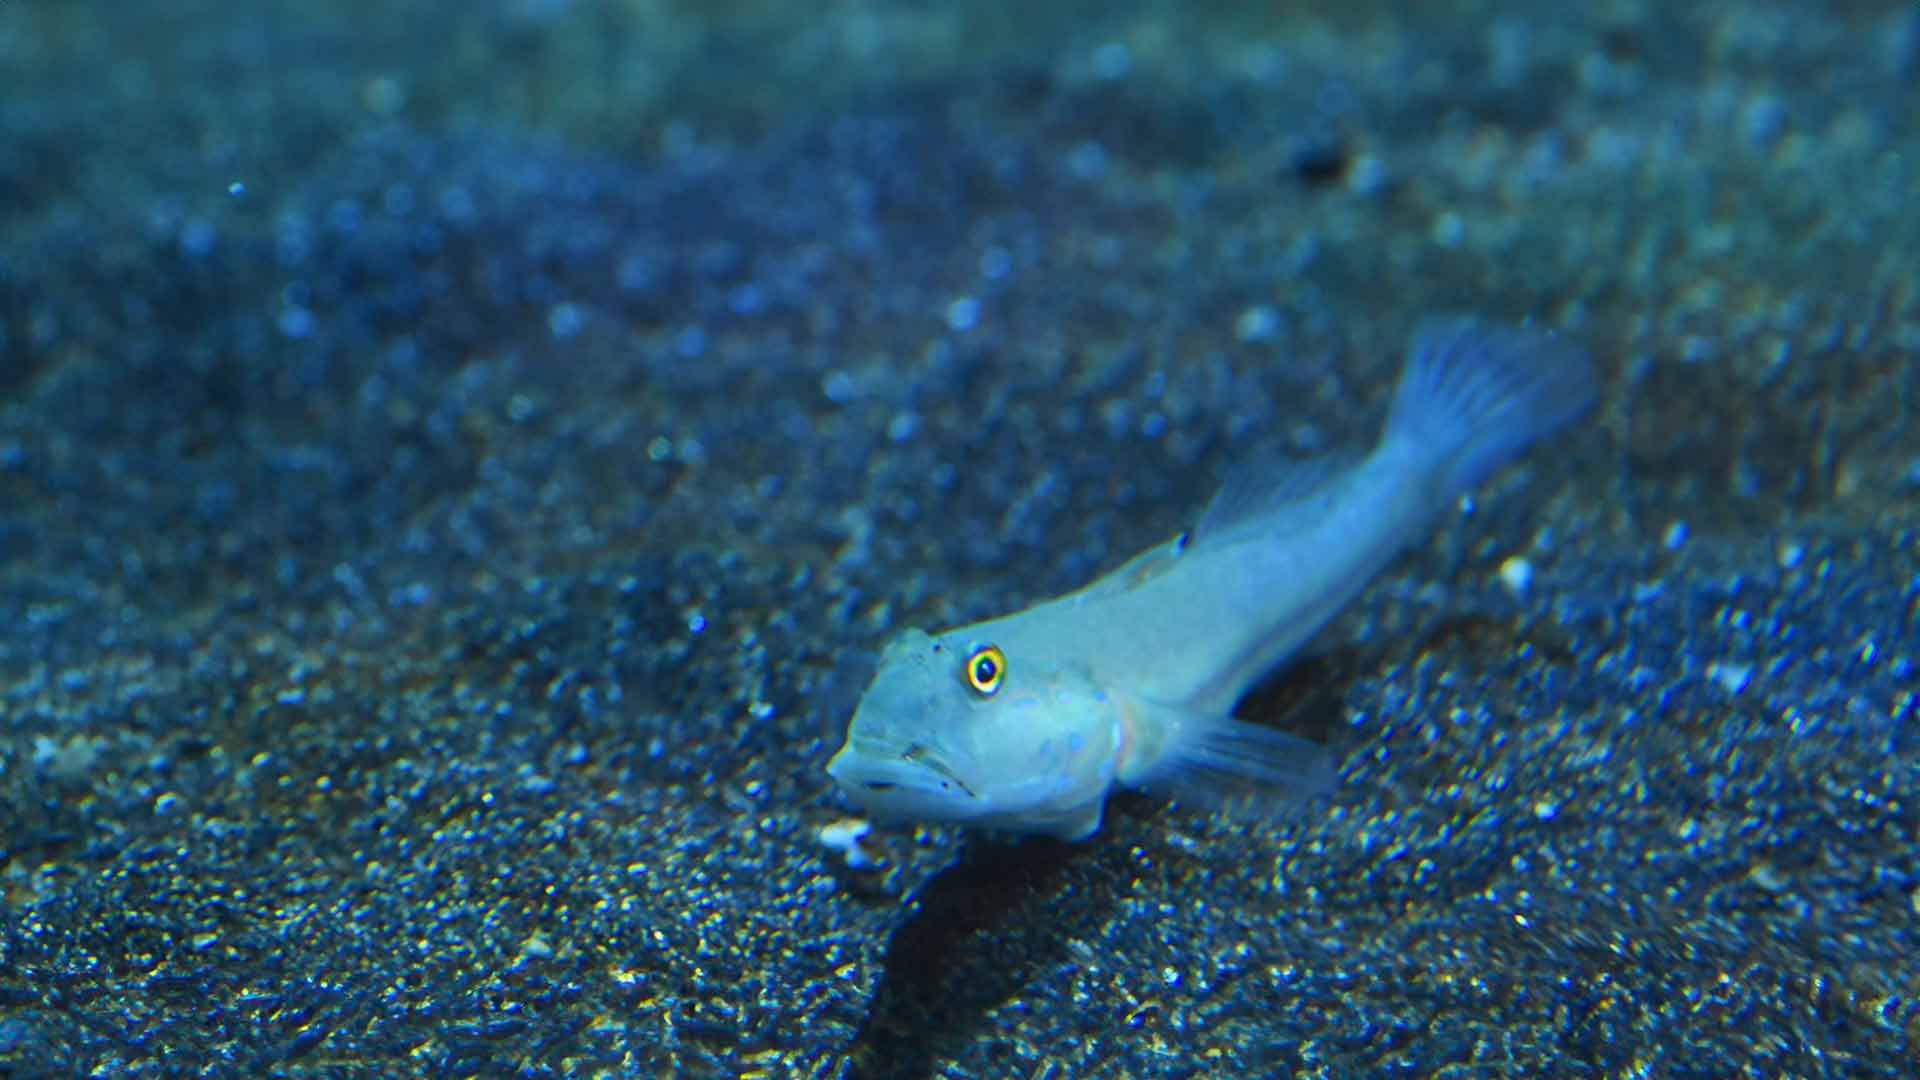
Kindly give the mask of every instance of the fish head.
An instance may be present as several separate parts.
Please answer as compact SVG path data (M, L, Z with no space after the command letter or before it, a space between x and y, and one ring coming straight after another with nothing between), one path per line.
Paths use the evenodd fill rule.
M1046 665L1045 659L979 639L964 628L938 636L910 629L890 643L854 713L845 743L828 764L828 771L851 801L879 820L964 823L1027 831L1082 836L1112 781L1119 735L1115 711L1086 674Z

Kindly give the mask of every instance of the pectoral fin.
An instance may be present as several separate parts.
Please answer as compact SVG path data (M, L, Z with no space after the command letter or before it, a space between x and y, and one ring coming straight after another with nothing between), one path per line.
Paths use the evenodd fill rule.
M1078 841L1087 839L1097 831L1102 821L1104 797L1093 801L1075 813L1061 819L1050 832L1061 840Z
M1178 802L1218 812L1265 817L1294 810L1331 792L1337 780L1337 759L1330 749L1318 743L1271 727L1253 724L1230 717L1204 715L1162 705L1148 705L1152 721L1159 721L1166 740L1138 779L1129 780L1130 785L1165 795Z
M1002 828L1019 833L1050 836L1064 841L1075 842L1085 840L1097 832L1102 822L1105 798L1103 793L1102 796L1077 805L1046 811L1024 810L1016 814L1000 817L988 816L976 820L976 824L992 828Z

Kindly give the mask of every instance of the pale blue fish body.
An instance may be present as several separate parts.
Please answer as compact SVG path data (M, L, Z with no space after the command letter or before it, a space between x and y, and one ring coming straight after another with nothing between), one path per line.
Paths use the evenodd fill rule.
M1589 408L1596 392L1591 363L1582 349L1549 332L1454 321L1428 323L1416 334L1384 433L1371 452L1359 459L1253 463L1236 470L1194 530L1150 549L1082 589L1010 614L931 635L910 629L888 645L829 770L849 798L880 819L954 822L1079 839L1097 830L1107 794L1116 786L1161 790L1182 801L1212 807L1277 808L1330 790L1337 772L1331 753L1316 743L1229 715L1246 690L1295 653L1407 547L1424 539L1445 510L1531 443L1566 426Z

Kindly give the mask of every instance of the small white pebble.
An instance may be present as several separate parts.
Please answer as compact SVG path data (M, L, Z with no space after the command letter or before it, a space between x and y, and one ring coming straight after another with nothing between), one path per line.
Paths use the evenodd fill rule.
M1279 316L1273 307L1265 305L1256 305L1243 311L1236 320L1235 335L1238 340L1244 343L1252 343L1270 340L1275 334L1279 325Z
M554 305L548 310L547 323L550 335L553 339L563 341L577 336L585 326L586 319L584 310L578 305L570 302L563 302Z
M1383 159L1376 155L1364 153L1356 157L1349 167L1347 175L1347 188L1360 196L1376 196L1388 186L1390 173Z
M972 296L962 296L949 303L946 310L946 321L949 328L956 332L967 332L977 325L980 315L980 301Z
M890 419L886 429L887 438L895 443L906 442L913 437L919 426L919 417L912 410L904 410L897 413Z
M61 742L46 736L36 736L32 743L30 760L36 769L54 778L64 780L79 780L92 771L100 756L105 740L93 736L73 735Z
M1707 667L1708 675L1721 685L1728 693L1737 695L1745 689L1750 681L1754 666L1746 663L1728 663L1714 662Z
M1516 595L1524 594L1530 586L1533 574L1533 568L1528 560L1519 556L1512 556L1503 561L1498 570L1499 577L1508 590Z
M819 842L830 849L839 852L849 867L858 870L878 867L883 861L876 851L867 844L871 831L869 823L863 820L854 818L842 818L822 826L818 831Z

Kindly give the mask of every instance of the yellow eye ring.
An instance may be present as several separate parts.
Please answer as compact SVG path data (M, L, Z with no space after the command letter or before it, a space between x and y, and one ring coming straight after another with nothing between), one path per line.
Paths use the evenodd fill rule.
M964 675L969 686L982 696L990 696L997 691L1005 678L1006 668L1006 658L1002 650L996 646L986 645L975 649L968 658L964 668Z

